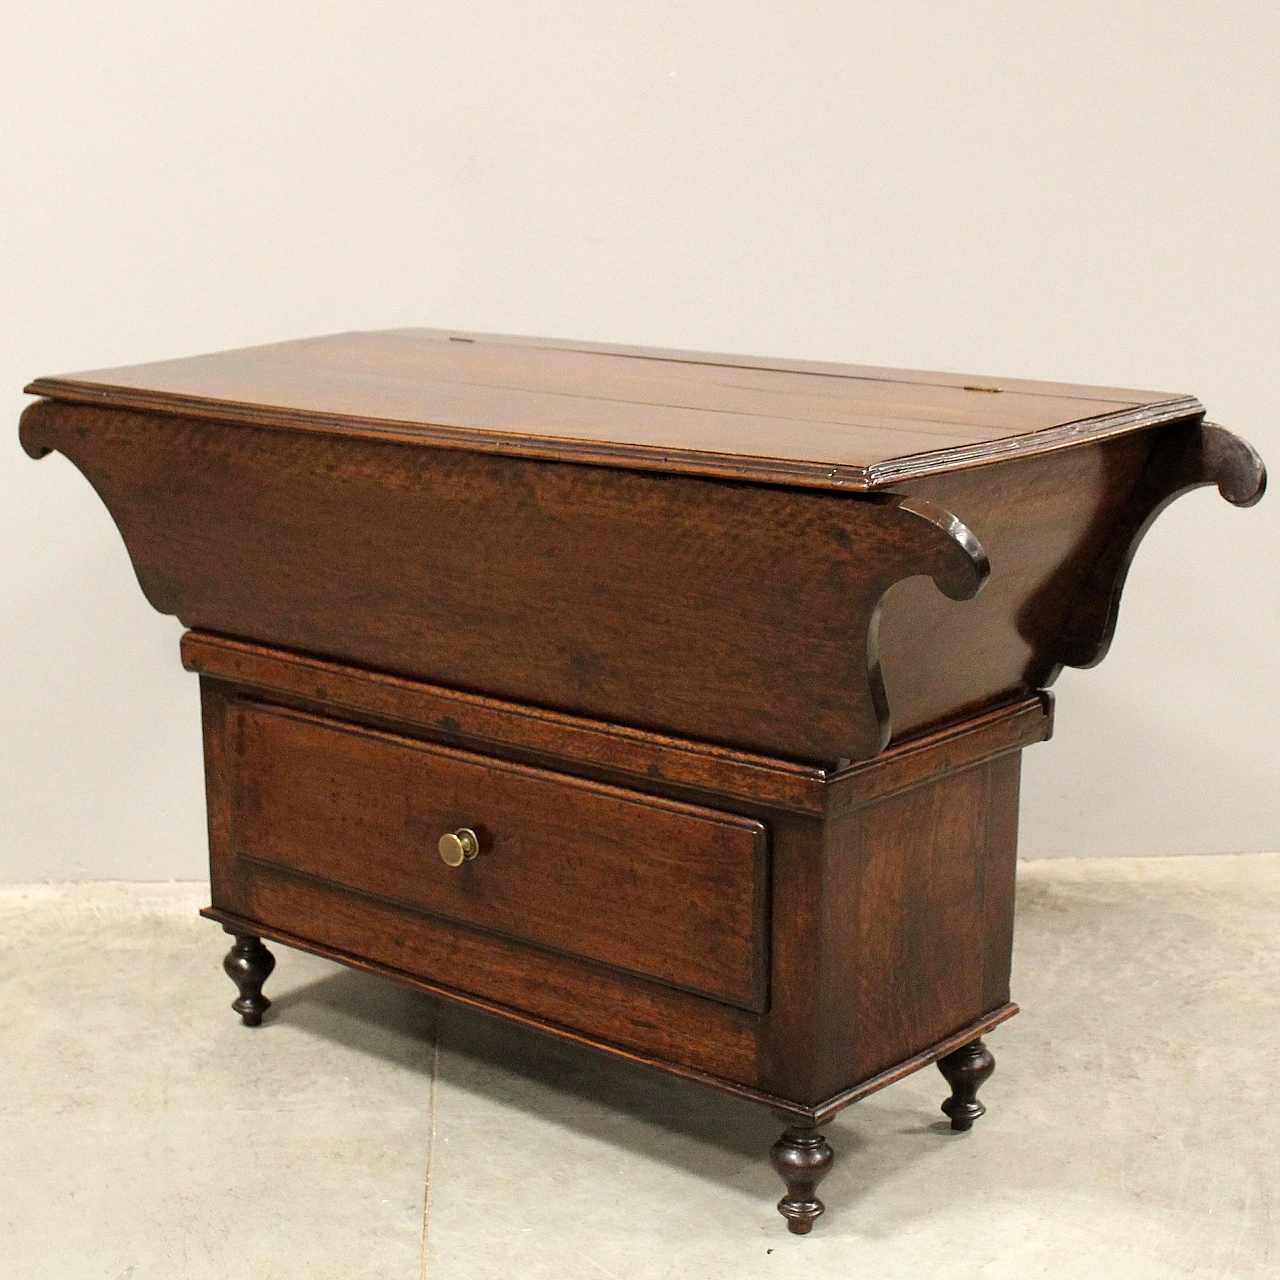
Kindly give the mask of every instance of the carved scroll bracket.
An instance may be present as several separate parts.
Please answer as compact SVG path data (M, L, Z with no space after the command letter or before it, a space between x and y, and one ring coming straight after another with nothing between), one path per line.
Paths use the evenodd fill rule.
M903 525L904 535L910 540L911 554L894 579L882 585L867 627L868 686L880 729L879 751L886 748L892 736L892 724L879 655L879 620L884 597L893 585L914 576L929 576L942 593L952 600L963 601L976 596L990 575L991 565L981 542L967 526L948 510L924 499L893 497L889 501L899 514L908 518Z
M990 575L991 568L985 549L972 531L950 512L926 500L910 499L897 502L897 510L928 525L931 536L924 541L935 556L927 571L941 591L956 602L973 598Z
M21 415L19 432L21 445L26 453L32 458L38 460L46 456L56 448L57 444L49 427L50 423L49 402L41 400L27 406Z
M1103 660L1114 637L1121 595L1130 565L1145 534L1163 510L1182 494L1203 486L1216 485L1221 495L1235 506L1248 507L1258 503L1266 489L1266 469L1259 455L1248 442L1218 424L1202 421L1165 436L1154 449L1105 547L1085 576L1064 624L1053 656L1057 665L1044 683L1048 683L1062 666L1089 668Z

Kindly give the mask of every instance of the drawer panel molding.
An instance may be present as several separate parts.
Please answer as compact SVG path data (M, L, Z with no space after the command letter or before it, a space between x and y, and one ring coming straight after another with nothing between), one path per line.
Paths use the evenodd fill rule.
M767 1006L766 942L768 847L766 828L755 820L247 700L236 700L229 716L231 845L239 858L293 870L429 914L594 961L759 1013ZM478 849L451 866L459 850L470 849L473 832Z

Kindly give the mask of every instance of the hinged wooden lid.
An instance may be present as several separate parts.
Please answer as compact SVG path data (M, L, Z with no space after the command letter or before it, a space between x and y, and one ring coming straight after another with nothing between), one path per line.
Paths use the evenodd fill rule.
M822 363L418 329L348 333L135 366L42 378L27 386L27 392L60 400L395 439L409 442L640 469L860 491L878 490L925 475L1042 452L1204 413L1194 396Z

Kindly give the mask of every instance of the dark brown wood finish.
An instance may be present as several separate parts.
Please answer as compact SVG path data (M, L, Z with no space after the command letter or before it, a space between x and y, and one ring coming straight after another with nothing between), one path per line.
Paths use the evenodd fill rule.
M856 1085L843 1090L813 1107L794 1109L796 1114L803 1114L806 1120L819 1125L824 1124L847 1107L937 1061L981 1035L985 1034L1020 1012L1019 1006L1009 1002L981 1018L963 1026L942 1040L912 1055L908 1058Z
M1201 486L1215 485L1226 500L1243 508L1255 505L1265 493L1267 470L1251 445L1215 423L1205 423L1162 432L1134 487L1074 595L1060 629L1045 651L1057 664L1085 668L1097 665L1109 650L1117 622L1120 598L1128 569L1142 539L1161 512L1179 496ZM1048 684L1057 674L1056 667L1046 673L1042 683ZM1032 616L1038 602L1032 599L1023 611Z
M464 693L207 634L188 632L182 638L182 659L187 669L251 691L268 691L276 699L332 717L358 716L363 722L410 730L436 740L481 751L499 750L505 757L626 783L666 784L774 807L821 815L829 772L820 767L741 752ZM991 745L1004 743L1004 720L998 712L991 720L997 735ZM841 780L862 776L856 766L840 775ZM1026 713L1038 716L1039 702L1031 701ZM992 734L985 721L973 731Z
M190 626L529 704L799 760L863 759L877 754L890 733L873 627L881 596L897 581L924 572L956 600L976 594L988 573L982 549L961 522L927 501L843 496L486 456L479 454L49 403L34 404L23 417L23 441L32 453L62 450L85 472L116 518L149 601Z
M21 435L33 457L59 449L85 473L115 517L148 599L190 624L183 661L202 678L213 918L236 937L227 964L246 1023L261 1021L270 938L774 1108L791 1126L773 1150L789 1227L803 1234L823 1209L814 1189L832 1160L818 1127L859 1099L935 1061L953 1089L944 1109L960 1130L984 1110L975 1095L994 1065L981 1037L1018 1010L1009 997L1021 749L1051 733L1050 683L1063 664L1090 666L1107 651L1127 567L1146 528L1177 494L1210 482L1237 506L1257 501L1266 483L1261 460L1187 396L410 330L347 336L37 382Z
M582 957L755 1011L764 1009L767 992L765 949L767 842L764 827L753 820L250 702L233 707L230 718L232 843L237 855L278 874L300 873L339 888L344 886L403 908ZM441 860L438 839L461 827L479 835L479 855L455 868Z
M662 1059L789 1102L804 1116L886 1073L1007 1005L1018 752L1050 732L1049 706L1038 698L1010 706L813 781L820 793L804 813L785 809L773 794L751 795L751 783L784 763L753 758L740 777L681 777L670 761L698 760L692 745L628 734L633 779L654 797L637 807L642 830L653 807L721 829L727 817L695 803L737 790L729 830L768 833L771 918L766 945L758 946L759 906L744 909L738 931L756 947L738 980L766 958L768 973L758 988L708 990L708 973L694 958L702 936L696 920L723 932L731 899L712 889L691 895L679 878L693 844L678 826L676 849L654 828L630 858L635 895L652 849L673 854L675 875L651 880L649 911L599 912L617 934L592 934L596 920L574 921L557 937L549 925L502 916L502 882L480 894L467 874L484 870L484 854L463 868L445 868L434 851L438 831L467 822L492 832L494 791L463 786L470 805L446 810L433 769L460 761L488 776L526 778L557 799L567 786L633 805L637 793L573 780L614 776L581 751L608 727L577 721L541 735L538 771L507 762L525 756L526 709L485 698L475 710L489 736L484 757L433 744L471 726L469 699L457 698L443 728L436 710L446 692L396 680L396 734L363 729L360 722L386 722L387 681L375 673L347 671L340 687L303 659L189 634L183 652L204 671L214 906L270 936L300 933L327 947L359 954L359 934L401 936L394 952L363 948L387 970L412 973L487 1000L520 989L523 1009L629 1052L659 1043L648 1024L663 1018ZM991 828L965 867L980 855L991 890L945 907L959 932L940 936L928 958L947 975L956 1004L905 1030L873 988L906 989L919 978L918 918L887 921L851 932L847 888L864 877L868 903L902 875L936 876L930 863L915 871L915 841L929 838L927 817L899 848L882 834L885 809L909 814L923 803L960 807L971 794ZM627 937L629 917L677 919L686 912L692 982L673 972L674 945L656 986L634 961L608 952ZM540 968L573 998L566 1002L534 986ZM1010 776L1013 787L986 789L969 780ZM742 1020L724 1004L753 1004L757 1016ZM860 840L884 852L863 867ZM517 877L535 895L536 863ZM212 674L250 673L252 687ZM606 1004L589 996L606 983L613 993ZM974 933L997 942L973 949ZM560 890L555 878L548 887L553 907ZM644 948L643 928L630 946Z
M803 914L804 932L783 941L775 931L775 983L792 947L796 948L797 986L811 1006L801 1016L795 1003L779 1011L762 1046L762 1078L768 1088L817 1106L1009 1002L1019 752L1013 750L973 764L957 766L913 787L827 819L812 857L816 884L808 891L812 922ZM775 859L775 909L788 875L779 863L789 850L780 844Z
M232 947L223 961L224 970L237 986L239 994L232 1004L233 1010L240 1014L244 1025L254 1027L261 1026L263 1015L270 1006L270 1000L262 994L262 986L275 967L275 958L256 935L240 935L235 937Z
M24 441L33 453L59 447L82 468L113 510L151 603L198 628L545 708L800 761L871 758L886 742L1044 688L1065 662L1095 663L1112 628L1124 572L1141 532L1175 493L1231 475L1228 491L1256 501L1266 477L1246 444L1195 422L1086 444L1070 451L930 477L899 498L871 500L580 467L66 406L45 402L24 416ZM984 544L950 512L968 510ZM984 588L992 553L1004 570Z
M806 1126L823 1125L845 1108L936 1062L956 1048L986 1033L1020 1012L1016 1004L1005 1005L889 1069L814 1106L806 1106L731 1079L674 1060L576 1030L564 1024L528 1013L519 1007L455 989L349 951L270 926L261 926L213 906L201 910L201 915L232 932L261 927L263 937L298 950L318 955L399 983L463 1007L496 1016L550 1037L584 1046L617 1059L662 1072L774 1110L782 1117L796 1119Z
M856 491L881 489L931 472L1049 451L1203 413L1198 400L1184 395L902 370L422 330L337 335L136 366L40 378L27 391L69 402L212 418L518 456Z
M789 1126L770 1150L772 1164L786 1185L786 1193L778 1204L779 1211L787 1221L789 1230L795 1234L806 1234L811 1231L813 1223L825 1210L825 1206L816 1194L816 1187L832 1168L834 1153L822 1134L813 1129Z
M999 568L978 597L959 609L913 580L900 583L886 596L879 620L881 665L896 738L903 739L998 699L1051 685L1064 665L1088 667L1100 662L1113 635L1125 574L1143 534L1170 501L1198 486L1215 484L1234 505L1252 506L1265 492L1266 470L1250 445L1213 424L1188 422L1093 443L1066 453L1026 458L1002 465L940 474L902 486L905 493L961 513L973 525L993 565ZM966 655L963 661L945 661L946 653Z
M269 694L273 703L423 736L439 742L630 786L640 783L673 796L730 797L749 810L784 810L815 815L832 814L920 784L938 774L1044 740L1052 730L1050 695L1036 695L918 737L872 760L832 769L746 753L472 695L207 634L187 632L181 640L185 668L245 690L247 695Z
M206 677L201 684L207 737L206 768L210 816L211 892L215 918L243 933L253 933L345 960L363 956L373 970L399 977L425 980L431 989L473 999L482 1006L524 1011L536 1025L551 1025L586 1034L626 1052L649 1052L657 1059L728 1081L749 1085L754 1079L759 1015L607 966L451 920L380 894L327 880L284 864L241 856L234 842L237 761L233 737L243 691ZM438 832L423 841L433 857Z
M962 1132L970 1130L975 1120L985 1114L986 1108L977 1098L977 1092L995 1070L995 1059L980 1038L939 1059L937 1065L952 1090L952 1094L942 1103L941 1110L950 1118L952 1130Z

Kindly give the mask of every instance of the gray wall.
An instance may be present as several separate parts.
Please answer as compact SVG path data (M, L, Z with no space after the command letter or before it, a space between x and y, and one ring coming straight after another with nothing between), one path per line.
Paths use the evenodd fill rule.
M56 1L16 7L6 22L0 283L3 287L4 500L1 876L7 879L200 876L203 823L195 681L177 666L178 624L149 610L105 509L64 459L29 463L15 444L23 381L38 374L178 355L340 329L421 324L1186 390L1277 460L1277 61L1280 11L1269 3L992 4L477 3L100 3ZM1022 848L1028 856L1276 850L1277 581L1273 565L1280 497L1243 513L1200 491L1164 515L1136 560L1114 650L1104 666L1060 681L1058 738L1026 754Z

